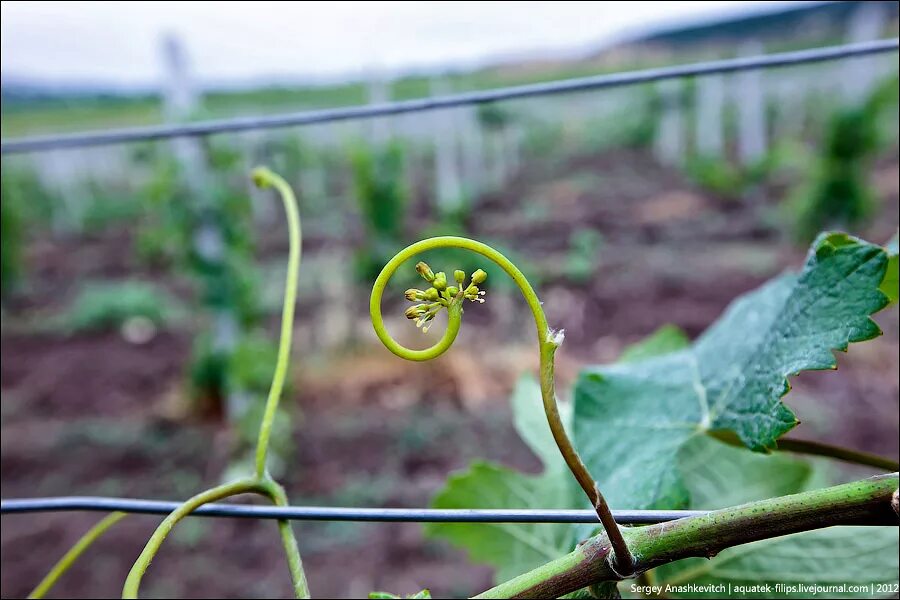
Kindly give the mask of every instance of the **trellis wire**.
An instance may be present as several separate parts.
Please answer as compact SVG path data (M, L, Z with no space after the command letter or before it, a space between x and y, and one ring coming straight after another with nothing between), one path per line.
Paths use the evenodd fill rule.
M597 523L597 513L592 510L502 509L418 509L396 508L361 508L298 506L283 507L213 503L205 505L191 514L198 516L267 519L284 519L304 521L405 522L484 523ZM81 511L123 512L141 514L167 515L180 506L178 502L136 499L82 496L0 500L0 515L14 514ZM631 525L659 523L687 517L703 515L708 511L684 510L613 510L617 523Z
M308 111L279 115L202 121L191 123L117 129L62 135L27 137L0 142L0 154L11 154L58 149L105 145L183 137L192 137L223 133L306 125L354 119L364 119L545 95L611 88L678 78L805 64L893 51L900 47L900 40L895 38L766 55L736 58L594 76L583 77L404 101Z
M191 516L228 518L281 519L301 521L463 523L576 523L599 524L596 512L592 510L547 509L430 509L408 508L363 508L304 506L272 506L211 503L197 509ZM180 502L141 499L81 496L54 497L0 500L0 515L14 515L32 513L73 512L120 512L151 515L167 515L179 507ZM696 510L626 510L612 510L615 520L621 525L647 525L706 515L710 511ZM871 521L859 525L883 525L882 521Z

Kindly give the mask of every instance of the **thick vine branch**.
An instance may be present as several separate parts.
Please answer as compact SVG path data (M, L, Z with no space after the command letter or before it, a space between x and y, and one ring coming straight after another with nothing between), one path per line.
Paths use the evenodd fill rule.
M651 526L625 529L625 537L635 559L634 573L639 574L658 566L690 557L712 557L727 548L761 540L839 525L898 525L898 517L892 507L892 499L898 487L898 474L894 473L832 487L755 502L711 512L702 516L687 518ZM602 534L589 539L569 554L484 592L475 598L554 598L600 582L623 580L610 563L611 545L606 535Z

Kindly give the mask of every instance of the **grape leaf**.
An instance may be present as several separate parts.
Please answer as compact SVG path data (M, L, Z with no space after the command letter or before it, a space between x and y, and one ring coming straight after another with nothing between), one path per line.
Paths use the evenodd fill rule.
M531 375L522 375L517 382L510 400L514 425L519 436L541 461L547 471L568 469L554 439L542 407L542 398L539 382ZM561 402L558 405L561 420L567 431L571 434L572 404Z
M838 527L756 542L725 550L713 559L687 559L659 567L653 571L654 585L662 586L665 597L811 597L811 590L786 591L775 584L787 586L803 584L867 586L858 593L834 589L818 593L824 597L876 597L874 585L895 583L898 579L898 531L896 527ZM779 454L765 455L726 445L707 436L699 436L686 445L679 456L679 463L692 500L692 508L719 508L749 501L795 493L828 484L818 468L813 468L805 461ZM733 590L729 595L726 587L731 586L760 586L760 593ZM670 588L689 585L707 586L703 588Z
M574 492L573 480L557 448L541 408L540 386L533 377L527 376L519 380L512 396L514 423L520 436L545 465L541 475L529 475L492 463L481 461L473 463L466 471L452 475L431 504L436 508L576 508L578 496ZM496 566L495 578L499 581L509 579L572 551L577 540L575 528L569 524L469 523L430 523L425 526L426 535L445 539L457 546L467 549L472 559ZM569 405L560 405L560 412L564 423L570 420L571 412Z
M815 241L801 273L787 273L738 299L690 348L644 360L584 369L575 387L574 439L577 447L613 508L677 508L689 505L689 492L676 465L680 450L695 437L716 430L733 431L748 448L763 452L774 448L778 437L797 425L797 418L780 400L791 389L786 378L805 370L836 368L833 350L846 350L849 343L871 339L881 332L868 316L886 306L888 299L879 289L889 260L885 249L843 234L824 234Z
M471 559L496 567L495 578L499 581L507 580L566 554L572 550L576 541L574 528L568 524L476 523L430 523L425 526L426 536L443 538L455 545L468 550ZM530 476L496 464L479 461L474 463L463 473L451 475L442 491L435 498L432 504L433 508L568 508L554 503L560 489L568 487L559 475L568 476L568 473L549 473L544 476Z
M831 481L826 480L809 462L781 453L766 454L750 452L745 448L729 445L708 436L697 436L682 447L678 457L678 466L691 499L689 508L701 510L714 510L830 485Z
M619 358L617 362L634 362L669 353L687 347L691 342L683 330L673 324L667 324L662 326L653 333L642 340L625 348Z
M732 597L753 598L805 598L818 596L830 598L872 598L881 595L888 596L886 588L883 594L876 594L876 584L896 584L898 568L898 529L894 527L836 527L751 543L728 549L713 559L690 559L659 567L657 585L684 586L688 584L703 586L732 586ZM677 590L663 587L666 597L700 598L705 597L726 597L727 592L706 591L702 588ZM788 586L846 586L824 590L778 588L777 584ZM749 586L741 591L735 591L733 586ZM757 593L750 586L759 586Z

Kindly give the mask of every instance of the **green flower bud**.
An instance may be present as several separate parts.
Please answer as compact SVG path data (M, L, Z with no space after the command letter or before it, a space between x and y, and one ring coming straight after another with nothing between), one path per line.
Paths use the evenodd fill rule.
M481 269L477 269L472 275L472 284L479 285L485 281L487 277L487 273Z
M411 319L417 319L427 311L426 307L423 303L418 305L412 306L406 309L405 314L406 318Z
M448 297L453 298L459 293L459 289L455 286L450 286L446 289L446 293Z
M486 295L484 291L480 291L478 287L473 284L468 287L464 292L464 297L469 300L473 302L477 302L481 303L485 302L482 296Z
M410 301L420 301L426 299L426 292L416 289L408 289L405 293L406 299Z
M427 263L423 262L418 262L416 265L416 270L424 279L430 283L434 281L435 275L432 270Z
M439 292L433 287L425 291L425 299L433 302L439 299Z
M465 272L462 270L455 270L454 273L454 277L456 282L460 285L464 283L466 276Z
M435 274L432 283L433 287L439 291L443 291L447 287L447 283L446 274L443 272L439 272Z

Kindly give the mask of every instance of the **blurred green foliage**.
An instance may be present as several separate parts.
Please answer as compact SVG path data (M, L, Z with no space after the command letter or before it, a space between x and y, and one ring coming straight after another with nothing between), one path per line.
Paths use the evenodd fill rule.
M192 348L190 362L188 368L188 390L191 401L190 409L193 415L205 418L222 419L226 416L226 404L229 387L228 369L230 356L225 350L216 347L209 332L205 330L195 337Z
M896 107L898 82L896 76L881 84L868 98L858 104L837 108L828 120L820 151L808 177L795 191L787 204L795 236L802 241L812 239L819 230L831 227L852 227L861 225L872 215L874 208L874 194L867 181L869 168L883 142L887 141L887 131L880 125L888 107Z
M4 161L0 177L2 184L2 196L3 202L9 201L18 204L25 223L40 226L50 226L59 208L59 199L55 193L49 189L42 183L38 174L29 164L11 161Z
M5 161L0 176L0 205L2 205L2 230L0 230L0 293L4 299L8 297L20 286L26 275L26 267L24 262L23 245L26 239L26 232L33 227L48 227L52 220L57 200L52 193L43 186L36 172L25 165Z
M78 217L78 229L87 233L97 233L117 225L132 222L140 217L143 210L138 197L126 189L115 189L109 184L103 184L92 178L84 183L77 192L81 199L82 209Z
M750 190L766 181L774 173L789 167L786 161L790 159L781 149L781 145L776 145L759 160L748 166L739 165L724 156L711 156L695 155L689 156L685 163L684 170L688 178L696 185L723 200L730 201L741 199Z
M159 328L184 319L187 313L185 307L171 295L149 282L127 280L114 282L106 281L84 283L77 292L71 304L55 321L56 326L70 333L117 330L131 319L142 318Z
M149 180L138 193L141 197L144 210L138 223L135 244L136 256L145 263L170 265L188 255L190 246L189 225L191 221L191 213L185 201L185 195L178 184L179 170L174 158L163 156L155 149L143 159L152 164Z
M226 400L234 393L253 393L258 401L259 386L248 386L241 375L248 367L236 359L242 345L260 323L262 312L259 297L260 275L255 265L255 244L254 221L243 155L231 146L206 139L202 149L208 175L201 190L188 185L188 174L184 173L166 146L157 145L144 149L137 158L150 170L149 180L140 193L145 210L139 225L136 246L137 256L150 263L164 265L186 275L194 284L200 307L194 318L202 327L194 344L189 372L189 387L196 412L202 415L219 417L227 414ZM224 314L233 318L238 328L234 333L234 347L220 348L213 342L211 330L216 320ZM242 353L243 358L253 358L254 354ZM214 248L202 250L204 245Z
M578 283L585 283L591 280L600 263L599 254L603 244L603 235L594 229L582 227L573 231L569 238L569 247L565 260L564 271L566 278Z
M22 260L23 208L20 196L12 190L8 190L6 177L3 177L2 202L0 206L2 210L2 228L0 228L0 293L4 299L11 293L20 281L24 267Z
M685 173L694 184L724 199L737 199L743 194L747 180L744 171L724 157L703 156L695 155L688 158L685 164Z
M659 110L659 101L651 89L643 88L633 92L625 108L612 116L591 118L583 121L579 120L575 126L567 125L565 120L555 121L521 119L524 132L522 145L526 155L540 159L541 163L564 160L569 157L603 152L615 149L630 148L643 148L649 146L655 137Z
M365 227L364 245L358 249L356 259L356 274L361 281L369 282L375 279L383 266L394 254L403 235L408 194L406 181L403 146L396 140L379 147L357 144L351 151L351 159L354 193Z
M613 117L590 120L573 132L577 136L575 147L578 153L594 153L623 148L643 148L649 146L655 138L659 112L659 100L649 92L638 92L627 104L627 109Z
M479 124L484 128L490 131L496 131L501 130L510 124L515 118L514 112L496 102L489 102L477 105L476 111L476 117Z

